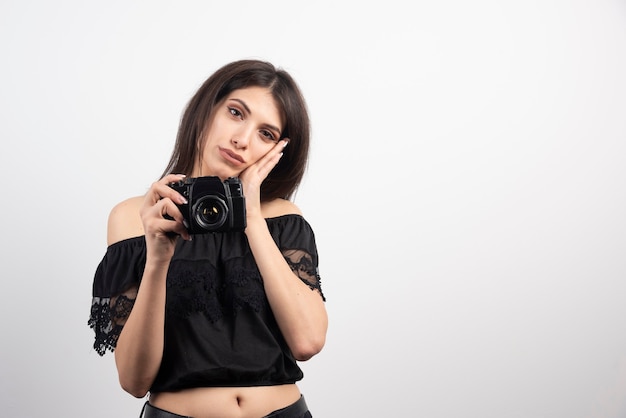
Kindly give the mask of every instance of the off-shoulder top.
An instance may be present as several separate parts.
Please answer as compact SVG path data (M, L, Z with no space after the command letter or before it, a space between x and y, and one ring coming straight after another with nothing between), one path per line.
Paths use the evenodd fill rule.
M166 283L166 303L163 358L150 392L171 391L194 387L277 385L296 382L304 377L280 331L265 294L261 276L251 252L245 233L241 232L195 234L191 242L179 239L168 271ZM145 236L139 236L111 244L95 271L91 312L88 324L95 332L94 349L101 355L114 350L121 331L133 307L144 269L146 253ZM318 272L318 255L313 231L303 216L292 214L266 219L271 235L295 274L294 281L300 279L325 300Z

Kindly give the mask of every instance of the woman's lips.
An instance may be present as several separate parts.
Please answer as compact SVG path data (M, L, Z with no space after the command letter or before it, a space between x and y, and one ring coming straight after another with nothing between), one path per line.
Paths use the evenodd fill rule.
M236 165L240 165L245 163L245 160L238 154L228 149L219 147L219 151L220 149L220 154L228 161Z

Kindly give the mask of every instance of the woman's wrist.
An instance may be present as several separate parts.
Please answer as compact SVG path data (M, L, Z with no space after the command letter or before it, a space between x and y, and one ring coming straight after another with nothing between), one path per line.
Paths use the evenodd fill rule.
M267 223L264 217L259 213L258 215L248 215L246 219L246 227L245 232L250 238L250 234L256 231L263 230L263 229L267 230Z
M144 276L148 275L155 276L160 276L158 275L166 276L168 269L169 269L170 259L166 259L154 258L147 256L144 269Z

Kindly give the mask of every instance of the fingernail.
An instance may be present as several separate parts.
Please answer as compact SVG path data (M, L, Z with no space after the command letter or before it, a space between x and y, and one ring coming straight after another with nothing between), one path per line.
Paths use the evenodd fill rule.
M283 148L287 146L289 142L289 140L284 140Z

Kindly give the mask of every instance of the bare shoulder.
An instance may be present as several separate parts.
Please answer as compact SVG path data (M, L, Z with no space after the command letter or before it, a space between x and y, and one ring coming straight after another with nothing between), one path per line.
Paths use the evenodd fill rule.
M302 215L302 213L298 206L292 202L288 200L282 199L275 199L268 202L264 202L261 207L262 212L264 218L271 218L291 214L295 214Z
M137 196L125 200L114 206L110 212L108 220L107 235L107 241L109 245L122 240L143 235L144 233L143 226L139 212L141 206L144 200L144 196Z

